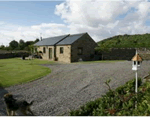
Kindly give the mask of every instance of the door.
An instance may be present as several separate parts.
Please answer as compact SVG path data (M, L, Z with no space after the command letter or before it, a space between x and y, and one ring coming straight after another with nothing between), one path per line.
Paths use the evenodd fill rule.
M52 48L49 48L49 59L52 59Z

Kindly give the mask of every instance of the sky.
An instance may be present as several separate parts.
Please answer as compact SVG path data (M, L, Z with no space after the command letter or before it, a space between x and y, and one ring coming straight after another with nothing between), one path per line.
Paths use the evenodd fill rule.
M43 38L62 35L67 34L71 34L82 33L87 32L96 42L116 35L120 35L129 34L129 35L136 34L141 34L150 33L150 0L67 0L57 1L59 0L51 1L26 1L2 1L0 0L0 45L5 45L5 46L9 45L10 41L14 40L19 41L21 38L25 41L33 41L37 38L40 38L40 33Z

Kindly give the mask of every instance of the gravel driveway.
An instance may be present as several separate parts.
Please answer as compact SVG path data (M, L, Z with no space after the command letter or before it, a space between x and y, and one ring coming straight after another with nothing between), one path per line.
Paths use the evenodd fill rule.
M15 95L16 98L21 99L21 98L25 99L29 102L33 100L35 101L31 109L32 109L35 114L36 115L40 116L41 115L45 116L54 115L67 115L70 110L79 108L82 105L91 100L93 100L99 97L103 94L105 94L108 90L105 84L103 83L108 79L112 78L110 85L112 88L116 88L121 85L122 85L129 80L134 78L135 74L131 69L131 61L123 61L125 62L106 63L102 63L82 64L63 64L43 65L52 69L52 73L38 80L25 84L9 87L4 89L0 89L0 115L1 115L5 116L6 114L5 107L2 98L3 94L10 92ZM150 70L150 62L145 60L142 64L142 69L138 72L138 76L142 77L146 75L147 75Z

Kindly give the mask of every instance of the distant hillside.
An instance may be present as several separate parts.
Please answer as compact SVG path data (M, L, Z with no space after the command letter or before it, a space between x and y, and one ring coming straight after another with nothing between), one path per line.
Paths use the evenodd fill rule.
M142 34L130 35L124 34L126 35L119 35L105 39L101 41L97 42L98 43L98 47L95 49L99 51L104 50L108 50L110 48L150 48L150 34L146 33L147 34Z

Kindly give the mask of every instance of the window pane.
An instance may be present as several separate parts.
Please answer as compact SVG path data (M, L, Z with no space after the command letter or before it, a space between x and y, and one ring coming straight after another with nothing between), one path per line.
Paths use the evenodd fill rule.
M63 47L60 47L60 54L64 53L63 52Z
M78 48L78 54L82 55L83 53L83 48L79 47L81 48Z
M46 53L46 50L44 46L43 49L43 53Z

